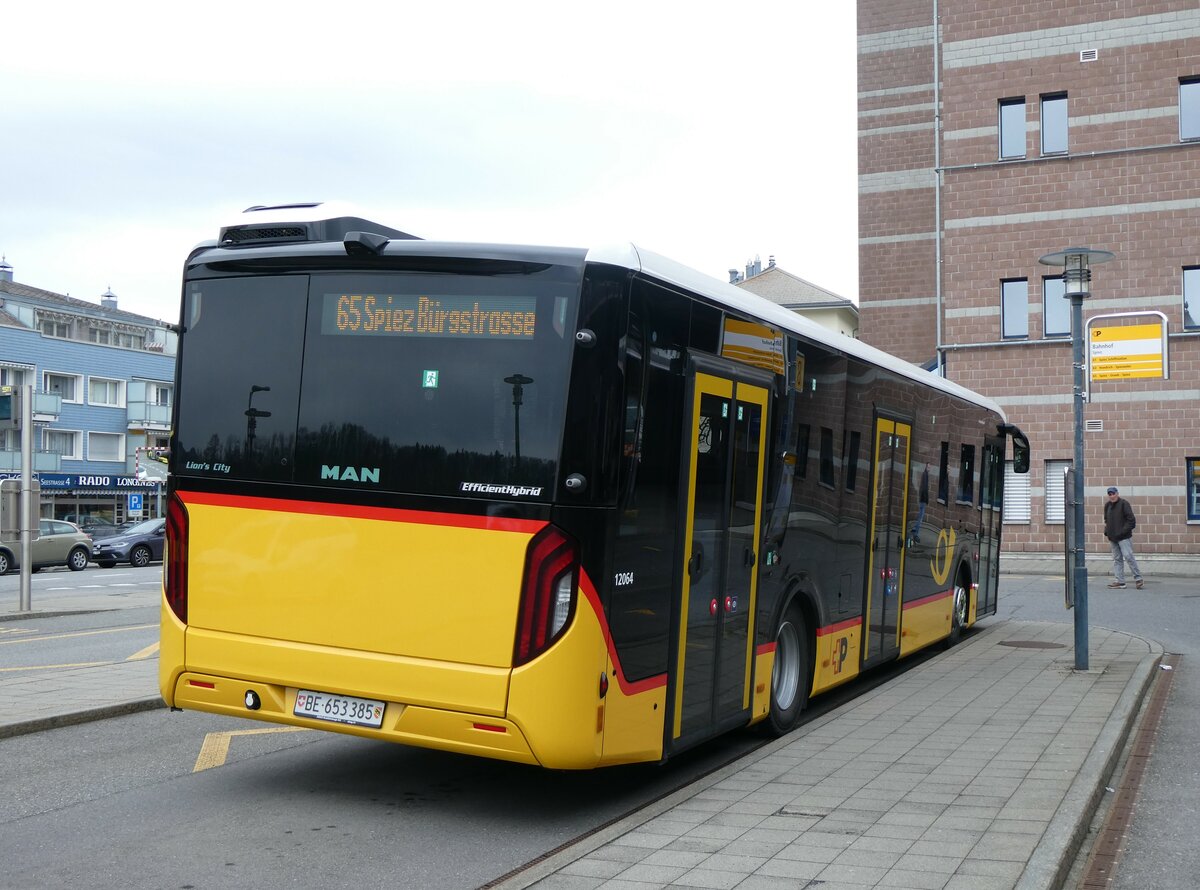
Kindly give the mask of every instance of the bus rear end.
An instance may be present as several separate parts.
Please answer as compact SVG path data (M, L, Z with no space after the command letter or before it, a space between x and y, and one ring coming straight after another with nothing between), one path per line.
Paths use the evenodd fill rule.
M581 563L580 541L557 521L555 501L583 262L582 252L475 251L350 233L343 239L315 241L273 232L194 251L185 276L168 507L168 545L160 670L161 693L170 706L247 717L560 768L593 767L603 755L600 681L608 666L603 618Z

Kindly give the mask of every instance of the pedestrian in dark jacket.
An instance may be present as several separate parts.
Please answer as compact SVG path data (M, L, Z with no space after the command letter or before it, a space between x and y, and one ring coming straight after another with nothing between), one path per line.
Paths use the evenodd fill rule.
M1133 575L1137 590L1144 587L1143 577L1133 552L1132 537L1136 522L1133 510L1128 501L1120 497L1118 488L1114 486L1107 489L1108 498L1104 508L1104 526L1105 536L1109 540L1113 563L1113 581L1108 584L1109 588L1125 588L1125 563L1129 567Z

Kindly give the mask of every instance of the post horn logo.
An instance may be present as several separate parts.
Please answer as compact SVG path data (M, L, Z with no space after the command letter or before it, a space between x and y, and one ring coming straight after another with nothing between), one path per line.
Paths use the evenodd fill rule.
M935 582L940 585L945 584L950 575L952 558L954 552L956 540L956 531L952 528L940 530L938 537L934 555L930 560L930 568Z

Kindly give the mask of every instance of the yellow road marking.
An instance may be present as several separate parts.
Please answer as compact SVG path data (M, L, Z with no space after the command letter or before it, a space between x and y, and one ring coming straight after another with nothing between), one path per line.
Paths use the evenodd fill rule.
M193 773L225 765L232 738L236 736L244 736L305 731L309 732L313 731L303 727L276 727L272 728L235 731L213 732L207 734L193 769Z
M9 645L48 640L62 639L146 629L160 626L156 623L133 626L100 629L67 633L8 640L0 640L0 645Z
M46 665L38 665L0 668L0 672L30 671L69 668L75 668L108 665L113 664L113 662L98 661L98 662L73 663Z
M136 653L126 658L125 661L133 661L145 659L157 653L160 646L160 642L155 642Z

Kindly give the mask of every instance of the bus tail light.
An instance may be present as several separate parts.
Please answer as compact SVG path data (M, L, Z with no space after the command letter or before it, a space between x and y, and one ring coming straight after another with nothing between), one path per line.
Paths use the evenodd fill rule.
M165 597L172 611L182 623L187 624L188 600L187 580L188 550L188 517L185 505L176 493L171 495L167 509L166 538L166 559L164 577Z
M560 530L550 525L532 538L527 549L514 651L514 667L524 664L544 652L567 627L574 610L579 562L578 545Z

